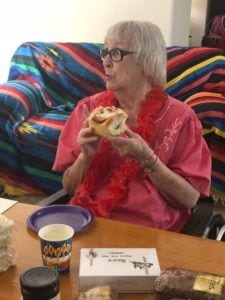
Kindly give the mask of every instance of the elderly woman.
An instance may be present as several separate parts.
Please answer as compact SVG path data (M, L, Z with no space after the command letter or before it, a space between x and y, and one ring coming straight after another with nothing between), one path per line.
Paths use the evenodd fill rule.
M191 208L195 206L200 196L209 196L211 165L210 153L202 136L202 128L195 114L189 106L168 96L164 91L164 87L166 80L166 52L165 43L161 32L157 26L149 22L135 21L126 21L117 23L109 29L105 39L105 48L101 50L101 57L105 71L105 78L107 91L91 96L80 101L68 120L60 137L57 154L53 169L64 172L62 181L64 187L72 197L70 204L75 204L86 208L97 216L150 226L179 232L190 218ZM115 106L121 108L128 115L126 132L118 137L114 136L99 137L88 125L86 119L88 113L98 106Z

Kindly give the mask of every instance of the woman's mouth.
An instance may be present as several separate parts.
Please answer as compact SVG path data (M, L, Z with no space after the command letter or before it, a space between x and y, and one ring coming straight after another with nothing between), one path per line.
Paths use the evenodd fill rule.
M105 79L108 80L112 79L113 76L108 74L105 74Z

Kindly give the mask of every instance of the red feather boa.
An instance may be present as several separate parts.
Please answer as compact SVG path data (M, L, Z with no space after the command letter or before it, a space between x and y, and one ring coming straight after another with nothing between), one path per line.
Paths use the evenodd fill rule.
M101 185L103 180L107 177L109 158L112 148L111 144L105 139L103 139L100 149L96 155L83 181L76 190L76 195L71 199L70 204L82 206L92 212L94 215L102 217L109 218L111 211L115 208L117 204L124 200L127 194L129 181L136 173L139 168L139 166L137 162L131 159L124 159L122 164L118 168L114 170L111 176L105 193L106 197L95 200L91 198L97 186ZM137 127L131 129L140 135L149 143L151 136L154 131L155 123L154 121L161 110L166 98L166 95L162 88L153 88L147 97L142 103L140 112L137 116L136 121ZM118 106L118 103L114 95L110 90L102 94L102 98L99 105L106 106L112 106L110 105Z

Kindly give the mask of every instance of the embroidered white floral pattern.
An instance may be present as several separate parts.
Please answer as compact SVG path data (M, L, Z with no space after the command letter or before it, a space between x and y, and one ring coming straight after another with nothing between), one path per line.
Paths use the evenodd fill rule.
M160 151L168 152L171 144L175 142L174 141L173 137L177 132L178 127L181 126L182 122L180 119L181 118L176 118L174 122L171 124L171 128L167 128L165 131L165 135L164 136L163 141L160 145L159 143L157 139L156 138L156 142L155 151L156 153Z

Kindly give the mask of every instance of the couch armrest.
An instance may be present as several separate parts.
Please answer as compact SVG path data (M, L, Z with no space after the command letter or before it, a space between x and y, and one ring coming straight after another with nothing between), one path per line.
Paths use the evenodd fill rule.
M18 126L32 115L39 112L40 110L43 111L45 106L42 100L42 96L40 90L33 84L26 81L20 80L13 80L1 85L0 86L0 108L1 106L0 115L0 127L4 132L5 130L10 137L12 131L15 135Z
M3 113L7 116L11 118L20 119L22 117L26 119L31 115L41 111L44 106L42 102L42 97L41 92L36 85L26 81L22 80L12 80L0 85L0 102Z
M11 60L8 80L24 80L39 85L42 90L42 98L46 105L53 109L59 106L65 105L72 109L77 103L81 99L85 97L99 92L105 90L104 71L102 63L99 54L99 49L100 45L93 43L73 43L39 42L27 42L20 45L15 52Z

